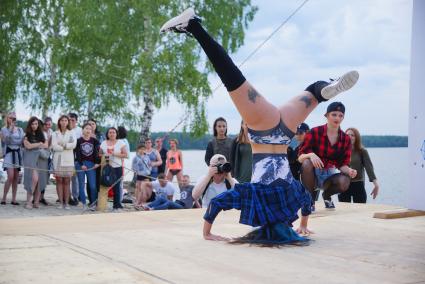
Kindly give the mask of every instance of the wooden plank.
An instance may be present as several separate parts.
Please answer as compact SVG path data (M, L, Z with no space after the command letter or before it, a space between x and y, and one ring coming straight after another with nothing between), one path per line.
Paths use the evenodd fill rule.
M405 218L421 216L425 216L425 211L416 210L404 209L399 209L401 210L396 210L379 212L375 212L373 217L375 218L384 219L390 219Z

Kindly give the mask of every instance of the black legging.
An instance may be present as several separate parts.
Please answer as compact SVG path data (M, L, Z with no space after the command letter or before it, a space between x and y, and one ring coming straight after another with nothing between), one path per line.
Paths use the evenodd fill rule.
M367 193L366 193L364 181L359 181L355 182L351 182L349 187L347 191L339 194L338 197L339 202L347 202L351 203L352 200L355 203L366 203L367 199Z

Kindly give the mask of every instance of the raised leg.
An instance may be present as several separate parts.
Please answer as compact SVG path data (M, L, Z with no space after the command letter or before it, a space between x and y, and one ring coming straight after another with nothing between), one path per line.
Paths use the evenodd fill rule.
M252 85L248 82L220 44L215 41L204 29L198 20L190 20L186 30L191 33L200 44L208 57L229 93L233 102L241 115L243 120L247 123L250 128L260 130L270 129L278 124L280 117L279 110L258 93Z
M200 44L229 93L240 114L249 127L256 130L265 130L276 126L281 118L291 131L295 132L297 126L306 119L319 102L327 100L352 87L357 81L359 77L357 71L352 71L331 83L320 81L309 86L304 93L292 99L282 107L277 108L266 101L246 80L239 69L233 62L221 45L216 42L203 28L193 9L189 8L176 17L166 22L160 29L161 32L171 31L191 33Z

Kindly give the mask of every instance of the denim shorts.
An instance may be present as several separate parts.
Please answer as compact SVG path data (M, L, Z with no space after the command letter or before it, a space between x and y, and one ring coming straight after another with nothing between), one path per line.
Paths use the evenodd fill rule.
M323 169L319 169L315 168L315 172L317 187L322 188L323 184L324 184L325 180L331 176L340 172L338 169L334 168Z

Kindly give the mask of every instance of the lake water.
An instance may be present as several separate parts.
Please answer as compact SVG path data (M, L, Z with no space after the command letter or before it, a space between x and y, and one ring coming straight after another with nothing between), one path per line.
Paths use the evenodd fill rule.
M369 148L368 150L374 166L376 175L380 185L380 191L376 201L368 197L368 202L384 204L405 206L407 199L407 189L408 153L408 148ZM184 173L189 174L192 182L196 182L196 180L207 172L207 167L204 161L205 150L187 150L183 152ZM126 163L126 167L131 168L131 161L135 154L133 151ZM371 192L373 184L367 181L366 184L366 189L368 194ZM126 175L125 180L131 180L132 174L130 173Z

